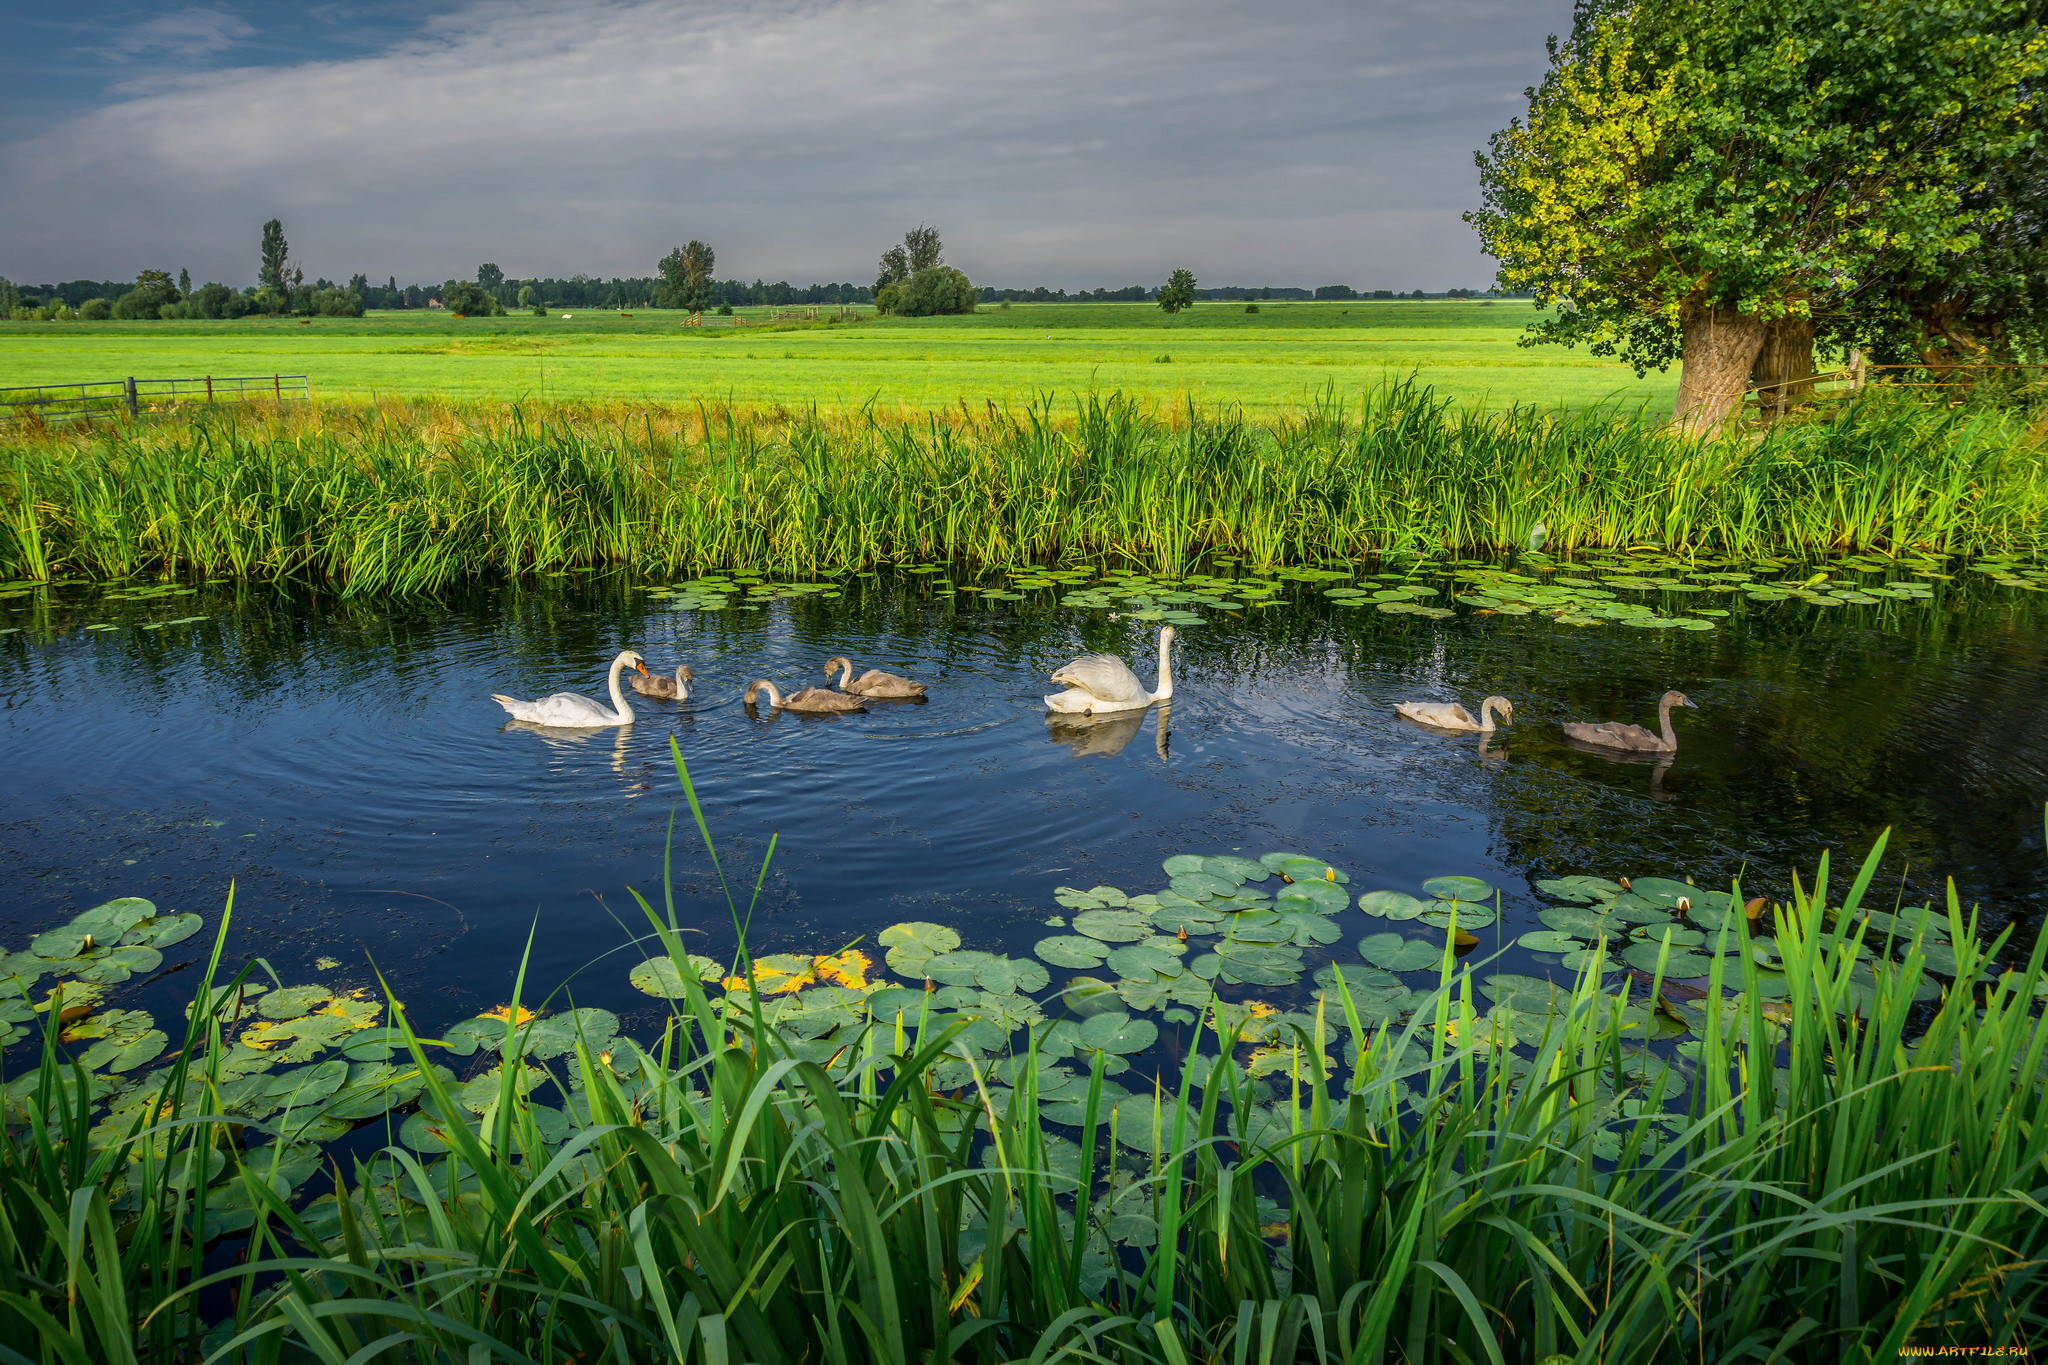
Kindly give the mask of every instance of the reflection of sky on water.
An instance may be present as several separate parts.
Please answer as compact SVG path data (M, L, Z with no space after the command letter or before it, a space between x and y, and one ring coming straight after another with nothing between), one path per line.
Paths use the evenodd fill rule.
M1904 605L1912 631L1876 630L1847 613L1796 631L1794 611L1737 616L1715 633L1575 631L1528 619L1436 623L1307 605L1183 632L1172 705L1094 721L1046 717L1040 701L1049 672L1080 650L1115 649L1151 668L1147 627L1024 610L969 611L868 585L843 598L719 616L650 611L618 588L482 594L451 607L295 609L257 592L198 599L211 618L199 626L0 641L0 728L11 769L0 795L0 928L7 945L102 898L134 893L217 920L230 878L236 881L235 954L264 954L289 978L326 954L366 980L365 952L423 1009L495 1003L534 928L533 980L553 986L645 924L627 888L661 903L661 851L674 812L676 901L695 950L725 953L733 928L673 769L671 742L684 758L741 905L763 878L753 931L760 950L840 946L906 918L955 924L972 947L1028 954L1063 884L1157 890L1170 854L1298 849L1339 864L1363 891L1456 871L1493 879L1509 892L1504 942L1534 916L1528 878L1569 872L1690 875L1780 893L1828 847L1858 859L1881 829L1894 831L1882 896L1927 894L1948 874L1993 909L2039 915L2045 892L2040 800L2048 793L2048 726L2031 709L2048 681L2044 633L2023 619ZM584 733L508 724L488 696L593 688L620 644L696 670L695 696L681 705L632 697L639 724ZM814 686L818 659L839 651L932 684L931 699L836 718L745 712L737 695L755 677ZM1556 729L1564 719L1654 721L1654 698L1674 684L1694 696L1675 761L1625 761L1570 745ZM1491 691L1514 699L1518 725L1493 736L1434 735L1392 716L1396 700L1476 700ZM645 1005L609 964L576 979L578 1001L631 1010ZM1351 914L1338 955L1380 924Z

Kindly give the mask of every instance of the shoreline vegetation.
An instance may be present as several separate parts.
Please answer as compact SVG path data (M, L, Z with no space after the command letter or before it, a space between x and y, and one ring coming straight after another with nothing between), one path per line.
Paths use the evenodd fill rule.
M1177 574L1214 555L1262 568L1408 555L1497 555L1525 548L1540 521L1551 553L1653 544L1672 554L2039 553L2048 542L2048 451L2020 417L1877 392L1771 428L1693 440L1618 410L1463 409L1413 379L1388 381L1349 401L1332 393L1292 414L1260 419L1230 408L1155 410L1119 394L1049 395L1024 407L895 415L641 404L326 404L307 412L231 412L66 430L17 428L0 437L0 580L119 579L142 574L326 583L350 592L428 592L465 580L618 565L655 573L762 564L814 572L927 560L990 568L1088 558Z
M1081 1053L1052 1051L1063 1025L1005 1027L926 992L859 981L846 952L797 1016L744 947L749 907L725 897L741 942L733 970L687 953L672 893L645 912L642 973L667 1007L645 1050L566 998L509 1005L431 1038L416 1033L401 1004L224 972L225 915L175 1053L98 1011L41 1033L39 1061L7 1084L0 1184L0 1358L10 1362L347 1361L998 1362L1582 1362L1896 1359L1905 1347L2022 1348L2048 1330L2048 1108L2044 1108L2043 937L2013 970L1991 973L2012 931L1983 946L1951 889L1945 910L1874 912L1864 905L1883 840L1837 902L1826 866L1752 926L1735 887L1705 992L1670 987L1664 971L1610 978L1602 947L1576 981L1481 984L1446 945L1435 986L1392 1013L1335 971L1314 1013L1268 1017L1210 995L1160 1076L1108 1081L1135 1049L1083 1019ZM96 952L74 923L36 951ZM133 932L164 942L198 929L148 918ZM107 935L130 922L118 901L85 915ZM711 840L678 753L675 761L708 850Z

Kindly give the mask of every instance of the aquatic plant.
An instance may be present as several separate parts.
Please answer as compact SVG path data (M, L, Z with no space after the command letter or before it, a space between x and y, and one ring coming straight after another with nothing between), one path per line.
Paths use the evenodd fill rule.
M1161 891L1058 888L1071 923L1039 949L1103 963L1118 979L1052 983L1039 963L968 950L948 926L906 922L879 935L893 983L858 949L754 958L744 944L749 912L728 896L742 949L730 967L685 952L673 890L643 909L652 950L633 983L671 1005L658 1038L641 1048L607 1011L526 997L523 973L505 1006L430 1038L398 1004L205 973L177 1061L92 1122L98 1086L48 1027L36 1071L12 1083L0 1183L0 1359L901 1361L912 1360L1603 1361L1894 1358L1904 1345L2003 1345L2039 1334L2048 1250L2043 938L2009 971L2010 932L1985 945L1961 905L1882 913L1864 907L1882 844L1836 903L1827 865L1776 908L1670 879L1555 878L1537 952L1589 952L1584 970L1558 981L1500 973L1453 938L1496 888L1460 875L1357 897L1342 868L1297 853L1169 859ZM1308 1010L1282 1010L1213 983L1250 985L1358 911L1433 960L1403 972L1333 959ZM291 1195L312 1173L304 1137L387 1115L388 1146L351 1159L332 1193ZM1136 1075L1164 1028L1185 1025L1177 1074ZM1201 988L1142 1007L1130 995L1193 978ZM241 1258L197 1259L222 1234L244 1239ZM715 870L718 859L678 754L678 770ZM1607 986L1612 953L1641 971Z
M1175 574L1205 554L1227 554L1259 569L1396 553L1491 553L1524 550L1538 521L1550 555L1650 543L1677 552L1826 554L1849 549L2039 552L2048 517L2048 461L2020 427L1991 412L1937 409L1876 393L1828 417L1700 444L1610 411L1462 410L1411 381L1390 381L1350 405L1330 395L1296 415L1261 423L1231 410L1157 413L1115 394L904 419L875 414L743 414L706 407L584 410L568 406L459 407L425 404L325 408L306 415L206 414L190 422L8 434L0 467L0 578L113 580L141 573L338 582L355 591L427 591L464 578L614 564L661 576L753 565L786 567L791 577L886 563L936 562L983 567L1040 566L1078 555Z

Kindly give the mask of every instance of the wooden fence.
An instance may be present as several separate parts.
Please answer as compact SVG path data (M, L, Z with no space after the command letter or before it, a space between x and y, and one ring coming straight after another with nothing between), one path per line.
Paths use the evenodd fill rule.
M308 375L275 375L267 376L206 376L177 379L136 379L0 388L0 422L54 422L142 416L167 413L198 405L257 402L311 402L311 387Z

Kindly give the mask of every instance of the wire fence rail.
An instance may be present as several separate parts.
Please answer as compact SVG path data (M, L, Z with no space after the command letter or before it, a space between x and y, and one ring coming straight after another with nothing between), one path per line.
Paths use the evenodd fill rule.
M0 388L0 423L51 423L81 420L131 418L170 413L195 406L228 403L266 403L311 402L312 392L309 376L275 374L267 376L202 376L194 378L144 379L133 377L109 381Z

